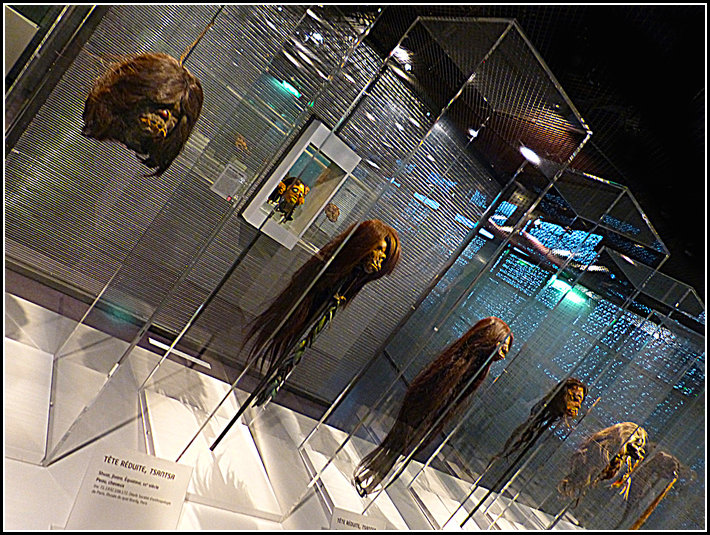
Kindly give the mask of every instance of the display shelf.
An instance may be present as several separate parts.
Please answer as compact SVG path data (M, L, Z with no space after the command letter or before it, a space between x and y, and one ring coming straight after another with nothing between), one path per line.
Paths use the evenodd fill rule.
M376 446L368 441L355 437L344 446L342 454L335 462L329 463L327 456L311 443L301 450L301 454L311 473L321 473L319 488L330 511L335 508L358 512L388 520L390 529L442 529L446 522L457 509L458 503L449 498L445 489L457 488L461 491L465 490L468 484L460 479L430 467L422 467L421 463L414 461L406 467L403 480L410 480L420 470L417 489L409 489L400 481L396 481L375 501L368 508L368 500L359 497L352 483L352 474L361 455ZM508 500L504 497L502 502L492 509L473 518L474 524L465 526L465 530L485 529L496 522L500 529L513 530L540 529L541 524L533 519L540 518L548 524L553 520L551 516L524 506L510 508L504 507ZM555 529L580 529L570 516L558 524ZM346 433L329 427L328 431L333 441L344 442ZM464 517L467 511L460 510L453 518ZM475 491L483 495L487 489L480 488ZM416 512L412 506L415 502L421 508ZM456 529L447 525L445 529Z
M459 492L468 490L469 485L454 477L426 467L418 477L415 485L410 488L413 497L427 513L436 529L474 531L490 529L515 530L540 530L552 523L553 516L542 511L512 502L508 497L496 494L497 498L489 510L475 512L470 521L463 528L459 527L471 509L459 508L460 503L450 497L452 488L456 488ZM567 515L553 528L557 530L578 530L582 529L572 515ZM481 500L486 494L488 489L478 486L473 493L474 499Z
M49 387L51 379L52 355L12 339L5 338L4 349L4 379L6 387L3 391L4 424L5 438L5 456L14 459L36 464L40 464L45 452L45 436L48 418L49 398Z
M204 418L200 405L213 396L221 396L229 394L229 385L197 371L175 368L175 374L155 383L161 385L164 391L183 392L173 397L153 391L145 391L148 423L147 446L157 457L172 459L180 457L180 462L194 467L193 477L188 487L187 501L274 521L281 521L286 512L281 506L290 504L289 495L299 491L306 480L292 454L305 437L304 432L315 424L314 420L273 403L248 426L240 422L215 452L209 451L209 444L227 421L226 414L239 408L237 399L246 397L246 392L238 391L222 405L223 413L214 416L192 444L186 447ZM413 529L423 530L440 527L456 508L456 501L443 499L443 488L455 487L463 491L467 484L459 479L427 466L419 477L428 487L413 493L402 482L395 482L364 514L369 517L382 521L388 529L404 530ZM327 427L328 439L323 434L298 451L310 474L322 473L315 491L324 505L324 522L337 509L360 514L368 502L359 497L350 480L360 455L374 447L371 442L356 437L346 444L343 456L336 463L329 463L326 455L318 450L317 444L324 439L332 444L342 442L347 434L332 427ZM502 529L534 529L539 526L531 520L539 516L550 522L549 515L521 506L506 510L497 523ZM504 508L499 505L484 514L488 526ZM406 468L410 480L423 466L415 461ZM566 520L558 524L558 529L576 529L575 523ZM431 515L428 520L423 511Z
M308 468L310 474L323 473L319 483L316 487L321 495L326 507L331 514L337 508L359 514L364 510L366 503L358 494L352 483L352 475L355 465L347 462L328 463L327 456L313 447L308 447L300 450L303 461ZM391 488L377 504L367 511L364 515L383 521L388 529L432 529L423 514L415 509L405 495L404 488ZM345 454L348 458L356 459L359 451L364 451L373 445L361 440L357 440L346 445ZM344 433L333 428L328 428L332 440L342 440Z
M72 325L66 318L13 295L5 294L5 319L8 326L4 340L4 436L5 440L3 528L13 530L62 530L75 501L84 472L96 449L106 446L128 448L144 453L146 444L144 423L141 418L136 418L77 452L50 466L42 466L47 436L52 369L52 354L37 347L52 348L63 340L61 325ZM260 517L202 504L192 493L183 506L177 530L216 529L284 530L280 523ZM77 399L87 401L105 376L89 366L102 356L100 348L77 355L75 361L62 368L62 384ZM300 517L292 520L294 530L313 526ZM174 374L183 367L171 361L167 366ZM74 418L69 418L56 424L69 427ZM324 516L315 522L325 526L326 520ZM80 410L84 403L77 403L74 409ZM316 518L311 507L308 511L311 518ZM318 503L317 514L322 509ZM96 333L86 332L90 337Z
M263 412L248 426L240 422L213 453L208 447L228 420L227 415L239 409L237 399L244 399L248 394L238 390L230 397L228 384L194 370L182 369L155 381L161 392L172 392L173 397L153 390L145 390L147 424L146 448L160 458L176 459L195 468L186 496L189 501L273 521L284 520L281 503L288 505L308 481L301 460L294 455L307 430L315 424L314 420L275 404L269 404L269 413ZM355 512L361 501L343 470L333 467L324 474L324 485L317 491L324 504L326 517L332 515L333 507ZM391 500L384 500L372 514L394 529L411 529ZM217 415L207 421L207 426L198 434L200 423L207 419L202 409L212 398L228 396ZM307 450L306 460L319 468L326 459L315 450ZM414 511L416 528L425 529L429 527L422 515ZM340 433L332 429L333 441ZM189 443L194 435L198 439Z
M6 455L11 458L37 464L41 464L46 454L47 435L51 428L67 430L105 380L105 374L100 371L100 361L107 344L120 342L84 325L76 339L82 341L83 347L72 347L58 369L53 352L73 324L70 320L19 297L5 294L6 323L10 328L6 330L4 342L5 356L5 382L7 386L4 392L6 443ZM68 401L60 407L54 406L53 401L58 395Z
M220 414L210 421L207 431L197 439L204 441L187 449L180 462L194 467L193 476L188 488L184 517L214 516L216 510L241 514L259 520L278 522L283 514L277 494L289 504L288 487L292 494L301 490L303 481L293 484L294 462L301 461L289 455L305 437L305 432L315 424L314 420L275 404L254 423L254 436L243 423L238 424L217 453L208 451L210 437L217 433L227 421L226 415L238 408L237 399L229 398ZM5 378L8 387L4 394L6 443L6 457L39 465L43 457L46 436L52 356L23 342L5 338L6 357ZM155 391L145 391L147 425L143 426L146 450L156 457L173 460L179 456L204 416L195 417L206 400L226 395L230 385L195 370L168 361L162 368L166 375L157 382L163 389L181 392L176 399ZM362 510L364 504L349 480L355 464L331 464L322 474L322 484L317 491L325 507L320 523L325 525L334 507L354 512ZM408 497L404 485L395 485L367 513L386 522L389 529L430 529L431 525ZM428 467L421 477L430 487L417 495L429 511L451 512L454 503L444 503L440 491L442 486L464 487L464 482ZM104 380L101 373L75 362L71 374L64 375L63 384L77 393L80 385L89 385L85 391L90 394L97 386L90 384ZM319 472L328 458L310 445L301 452L303 461ZM348 458L355 459L374 445L357 437L346 446ZM328 431L332 441L341 441L346 434L329 426ZM16 298L31 316L36 306ZM271 482L264 465L269 465L271 474L281 474L279 481ZM506 518L513 530L525 525L514 518ZM408 469L413 472L422 466L414 462ZM246 398L246 393L238 391L235 397Z
M187 500L276 522L281 518L281 509L248 428L240 424L229 436L223 449L218 452L210 452L208 440L201 435L194 447L179 462L195 467L188 487ZM190 405L154 392L146 392L146 403L154 454L159 458L176 459L195 432L199 424ZM218 417L208 424L207 434L216 433L228 420ZM226 393L228 386L224 385Z

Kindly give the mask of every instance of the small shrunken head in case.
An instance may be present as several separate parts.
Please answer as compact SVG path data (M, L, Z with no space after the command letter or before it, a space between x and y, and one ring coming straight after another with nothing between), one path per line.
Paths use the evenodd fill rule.
M387 251L389 247L387 240L384 238L375 244L363 261L362 267L365 272L369 274L375 273L380 271L383 262L387 257Z
M587 392L587 386L581 381L573 377L569 377L559 383L539 401L532 407L528 420L516 428L506 442L504 446L502 455L507 457L531 445L541 436L544 431L563 419L567 422L567 418L575 418L578 414Z
M121 61L114 63L96 80L86 100L83 113L84 126L81 135L103 141L117 141L136 152L140 161L156 171L150 176L160 176L171 164L183 148L200 114L203 101L203 91L199 80L171 56L161 53L144 53L127 57Z
M587 392L587 386L576 378L568 378L565 382L563 389L554 397L552 401L553 409L558 415L562 415L574 418L578 415Z
M280 212L284 214L284 221L292 220L294 210L305 203L305 199L310 190L310 188L298 178L293 176L289 176L279 183L270 195L267 201L277 205L276 211Z
M324 212L327 218L332 222L337 222L340 214L340 210L336 205L332 203L328 203L325 208Z
M601 430L585 440L572 456L570 473L559 483L558 490L562 495L580 499L589 487L595 487L600 481L613 480L611 487L620 488L620 492L626 499L631 483L630 476L636 467L644 458L647 439L647 433L645 429L632 422L623 422Z

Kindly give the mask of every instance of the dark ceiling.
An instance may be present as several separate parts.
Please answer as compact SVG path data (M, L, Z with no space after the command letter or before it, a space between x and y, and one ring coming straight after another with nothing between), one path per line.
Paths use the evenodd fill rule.
M537 50L592 130L591 149L602 156L604 165L593 174L628 186L671 254L660 271L693 287L704 302L706 263L705 89L706 64L705 27L706 5L697 4L672 6L648 5L458 5L392 5L385 8L369 38L383 46L394 45L417 16L469 17L495 17L516 19L523 32ZM353 11L372 12L378 6L342 6Z

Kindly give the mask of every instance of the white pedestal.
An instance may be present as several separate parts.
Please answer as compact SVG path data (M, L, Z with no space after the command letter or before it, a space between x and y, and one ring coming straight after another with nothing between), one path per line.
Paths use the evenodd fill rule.
M240 422L235 424L213 453L210 449L211 443L228 423L227 419L216 414L179 460L181 464L193 466L194 470L188 489L187 500L194 502L277 522L282 515L280 506L248 427ZM197 433L207 417L206 413L167 396L148 391L146 397L154 454L159 457L177 461L178 457ZM205 375L204 382L219 382ZM228 385L221 383L224 387L224 394L228 389ZM232 402L232 407L236 413L238 407Z

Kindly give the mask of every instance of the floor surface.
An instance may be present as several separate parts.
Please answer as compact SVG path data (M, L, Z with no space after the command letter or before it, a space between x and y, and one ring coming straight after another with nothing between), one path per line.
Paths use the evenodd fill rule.
M327 530L338 515L359 516L383 528L401 530L429 530L453 523L459 531L457 519L466 512L460 509L452 522L445 524L458 507L457 497L469 491L466 482L413 462L387 491L361 499L349 480L358 461L375 445L274 403L261 410L249 409L213 451L209 449L248 394L192 367L187 367L138 346L128 352L128 344L13 295L5 294L4 381L4 530L63 530L70 515L84 475L92 459L107 447L128 449L192 467L192 475L177 524L166 529L295 530ZM510 503L501 497L489 511L479 513L464 527L465 531L543 529L550 521L549 515ZM579 529L564 520L556 529ZM406 484L419 473L411 489Z

